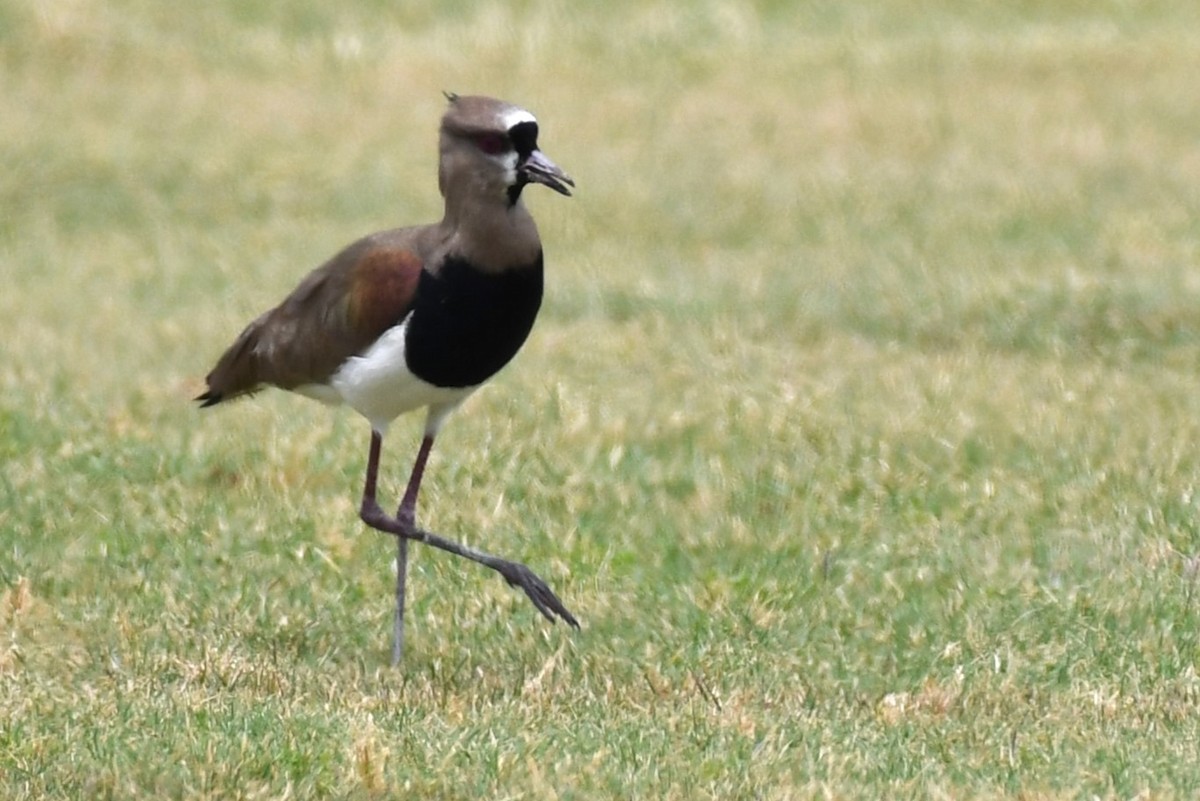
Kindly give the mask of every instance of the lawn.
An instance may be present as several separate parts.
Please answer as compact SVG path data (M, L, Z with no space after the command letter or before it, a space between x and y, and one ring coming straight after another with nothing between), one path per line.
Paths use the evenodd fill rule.
M1200 7L1190 2L851 1L357 2L225 0L183 7L146 0L0 0L0 721L0 797L7 799L454 799L1191 798L1200 795L1200 437ZM500 95L538 114L543 149L578 181L575 198L527 190L547 251L547 298L534 333L516 361L450 419L430 460L419 513L431 529L527 563L551 583L583 627L552 626L491 572L414 545L407 656L389 667L394 544L356 519L369 432L363 420L278 391L200 413L192 402L208 369L243 325L344 244L371 230L438 219L435 133L445 91ZM421 434L417 416L396 423L384 447L382 492L397 501Z

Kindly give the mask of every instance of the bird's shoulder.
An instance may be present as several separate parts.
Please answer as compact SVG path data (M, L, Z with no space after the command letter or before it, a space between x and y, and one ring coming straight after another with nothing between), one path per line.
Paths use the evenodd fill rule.
M430 258L428 227L395 229L370 235L349 245L307 276L272 314L287 329L291 320L305 320L313 328L324 328L355 350L375 339L390 327L399 323L412 308L422 272Z
M249 392L265 384L291 389L305 384L323 384L347 360L364 352L389 329L401 323L412 310L423 270L439 237L434 226L393 229L372 234L351 243L306 276L282 302L252 322L225 353L209 375L207 398L213 402Z

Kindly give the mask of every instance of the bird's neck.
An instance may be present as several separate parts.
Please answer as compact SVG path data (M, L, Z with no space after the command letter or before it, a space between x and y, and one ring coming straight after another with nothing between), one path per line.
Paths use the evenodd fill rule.
M441 226L447 237L450 254L462 258L479 270L487 272L498 272L532 266L536 262L542 248L535 222L522 201L509 204L505 196L493 197L486 194L464 193L457 197L447 195L444 216Z

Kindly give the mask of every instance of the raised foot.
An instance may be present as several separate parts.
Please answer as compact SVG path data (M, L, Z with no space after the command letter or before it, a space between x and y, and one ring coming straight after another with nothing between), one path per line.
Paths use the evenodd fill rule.
M538 610L552 623L556 622L555 614L575 629L580 627L578 621L565 607L561 601L543 580L523 564L498 560L494 567L505 579L510 586L519 587L524 591Z
M502 575L510 586L518 587L523 590L540 613L553 624L560 618L572 627L579 628L579 623L545 582L525 565L503 559L447 539L416 526L410 516L390 517L371 499L365 499L360 510L361 519L373 528L400 537L416 541L471 560L495 570Z

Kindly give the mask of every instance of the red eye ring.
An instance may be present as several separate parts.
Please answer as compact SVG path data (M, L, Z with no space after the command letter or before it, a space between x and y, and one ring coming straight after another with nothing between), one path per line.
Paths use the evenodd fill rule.
M476 145L481 151L489 155L499 155L508 151L511 149L511 145L507 137L501 134L489 133L479 134L473 137Z

